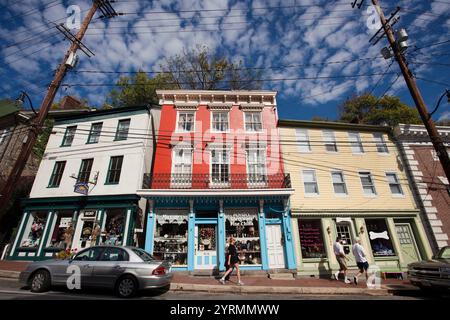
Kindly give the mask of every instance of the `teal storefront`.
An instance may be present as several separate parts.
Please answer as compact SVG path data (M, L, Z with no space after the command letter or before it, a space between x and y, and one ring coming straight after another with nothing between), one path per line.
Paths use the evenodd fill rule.
M164 194L151 196L140 194L148 199L146 229L145 249L158 258L170 260L173 264L173 270L186 271L224 271L227 240L231 237L235 238L241 262L240 266L242 270L296 269L289 202L289 196L225 196L207 195L191 197Z
M53 258L56 253L66 249L76 252L93 245L105 244L118 245L133 245L134 229L139 198L137 195L117 195L115 196L100 196L48 198L38 198L26 199L22 201L23 209L23 215L20 222L17 234L12 246L8 259L13 260L43 260Z

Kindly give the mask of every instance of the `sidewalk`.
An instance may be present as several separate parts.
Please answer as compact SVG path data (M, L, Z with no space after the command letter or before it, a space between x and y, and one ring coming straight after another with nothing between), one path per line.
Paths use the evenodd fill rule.
M402 291L417 291L407 280L397 280L393 279L381 280L381 288L377 289L368 289L364 281L360 281L359 285L351 284L345 284L342 280L338 281L330 279L306 278L302 278L289 280L271 279L265 276L247 276L242 278L245 286L238 286L236 283L236 278L233 274L231 281L224 285L220 284L215 278L204 276L193 276L183 273L174 273L174 277L170 289L174 291L194 291L216 293L233 293L290 294L312 294L316 295L329 294L374 295L388 295L395 292ZM0 261L0 278L18 278L20 271L25 269L29 262L7 261Z

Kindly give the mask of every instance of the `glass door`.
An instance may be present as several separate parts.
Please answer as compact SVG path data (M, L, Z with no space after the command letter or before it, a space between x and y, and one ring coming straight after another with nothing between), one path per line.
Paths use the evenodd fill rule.
M352 241L353 237L350 224L346 223L338 223L336 226L337 235L341 238L343 245L344 251L346 255L349 260L347 260L347 265L350 266L356 266L356 262L352 252Z
M217 263L217 232L215 224L200 224L195 227L195 269L212 269L216 267Z

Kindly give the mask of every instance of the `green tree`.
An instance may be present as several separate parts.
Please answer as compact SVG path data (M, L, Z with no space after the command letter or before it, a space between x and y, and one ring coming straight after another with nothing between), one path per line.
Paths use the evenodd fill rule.
M113 89L108 95L107 102L114 107L125 106L140 105L148 103L158 103L158 99L156 93L156 89L184 89L217 90L223 89L242 90L261 89L261 70L245 68L242 61L234 62L223 56L212 54L206 46L199 46L191 50L184 49L182 53L169 57L165 61L160 67L162 72L153 77L141 70L133 75L120 77L117 83L117 88Z
M33 153L40 161L45 153L45 149L47 144L54 125L54 120L51 118L47 118L44 123L42 130L38 136L36 142L33 147Z
M395 96L385 96L380 99L370 94L364 94L359 96L355 96L346 100L343 104L339 106L339 120L345 122L378 125L386 124L390 126L394 126L400 123L416 124L420 124L421 121L417 110L401 102L399 98Z

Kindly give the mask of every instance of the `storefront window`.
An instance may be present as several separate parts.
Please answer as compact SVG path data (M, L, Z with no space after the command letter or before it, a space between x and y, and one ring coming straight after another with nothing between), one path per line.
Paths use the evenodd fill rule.
M106 221L104 225L104 228L101 234L101 243L107 245L123 245L123 238L125 225L126 215L126 210L122 209L111 209L106 211Z
M374 257L395 256L395 252L393 246L390 234L385 220L383 219L366 219L366 225L369 237L372 250Z
M179 214L167 212L163 213L158 213L156 216L156 227L154 239L154 244L153 255L155 259L170 260L175 266L187 265L187 256L188 244L187 240L188 234L188 219L187 214Z
M60 211L56 213L56 218L51 231L49 239L47 241L47 247L53 248L57 248L63 250L70 247L72 242L72 238L74 233L74 228L72 222L73 211Z
M257 265L262 264L261 257L260 239L258 219L256 210L254 213L244 211L242 212L226 212L226 222L225 226L226 230L226 236L227 240L231 237L235 238L236 242L236 246L238 251L241 264L248 265Z
M21 240L20 245L22 247L34 248L38 247L42 238L47 219L47 212L32 212L29 216L25 228L23 236Z
M299 233L301 248L302 258L306 259L313 258L326 258L326 254L323 236L322 230L321 219L307 219L303 220L299 219L298 222Z

